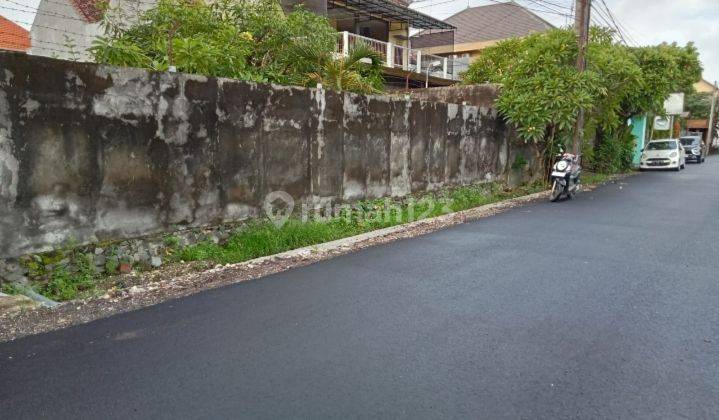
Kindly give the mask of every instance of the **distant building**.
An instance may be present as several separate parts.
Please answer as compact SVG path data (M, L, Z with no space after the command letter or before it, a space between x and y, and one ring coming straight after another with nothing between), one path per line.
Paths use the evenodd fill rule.
M714 85L706 80L703 79L698 82L694 84L694 87L697 92L702 93L712 93L714 90Z
M455 27L455 31L423 31L411 38L411 46L427 53L456 58L465 58L470 61L477 57L482 50L508 38L523 37L534 33L547 31L555 27L550 23L513 1L508 2L467 8L446 19L445 22Z
M100 22L103 17L105 0L41 0L30 32L33 45L29 52L30 54L83 61L90 61L91 57L87 51L96 37L104 34ZM121 8L125 14L130 17L139 15L139 11L148 9L155 3L150 0L110 0L109 4L110 8Z
M1 16L0 17L0 49L15 51L26 52L31 46L30 34L27 30L7 19Z

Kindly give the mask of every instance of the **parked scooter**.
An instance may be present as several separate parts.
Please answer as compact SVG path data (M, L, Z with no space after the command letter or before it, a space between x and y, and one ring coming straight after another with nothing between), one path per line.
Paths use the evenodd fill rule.
M580 167L578 156L570 153L562 153L556 156L559 158L553 167L550 179L552 186L550 197L550 202L555 202L560 199L563 195L571 199L580 187L580 183L581 165Z

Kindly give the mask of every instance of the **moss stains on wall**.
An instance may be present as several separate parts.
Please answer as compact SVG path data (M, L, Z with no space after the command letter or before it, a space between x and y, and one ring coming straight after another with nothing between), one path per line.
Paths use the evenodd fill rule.
M0 259L50 250L71 242L78 244L138 237L190 227L214 225L260 216L265 195L275 190L286 191L296 202L327 203L395 196L481 181L504 181L510 171L513 154L525 148L491 107L425 101L393 96L366 96L322 90L258 84L240 81L77 63L12 53L0 53L0 180Z

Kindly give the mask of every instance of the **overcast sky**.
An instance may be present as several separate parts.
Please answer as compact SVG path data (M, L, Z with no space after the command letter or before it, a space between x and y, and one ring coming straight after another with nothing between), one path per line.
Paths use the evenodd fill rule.
M705 69L703 77L711 82L719 79L719 0L604 0L621 26L625 28L627 33L632 40L642 45L655 44L662 42L676 42L682 45L693 40L699 49ZM440 19L444 19L468 6L475 6L496 3L501 0L421 0L415 2L412 7ZM562 14L571 14L571 7L575 0L518 0L518 3L530 8L555 25L562 26L570 23L570 19ZM41 0L0 0L0 14L29 28L34 16L34 11ZM595 11L595 18L601 23L602 18ZM601 6L601 0L594 0L595 5Z
M640 45L649 45L664 42L676 42L681 45L693 41L699 49L704 69L704 78L712 82L719 79L719 0L604 0L615 18L633 40ZM521 4L557 26L564 26L571 23L570 19L562 14L572 14L574 0L516 0ZM412 7L443 20L468 6L476 6L497 3L497 0L420 0L413 3ZM609 19L593 11L595 21L603 24L602 19ZM603 9L601 0L593 0L594 5Z

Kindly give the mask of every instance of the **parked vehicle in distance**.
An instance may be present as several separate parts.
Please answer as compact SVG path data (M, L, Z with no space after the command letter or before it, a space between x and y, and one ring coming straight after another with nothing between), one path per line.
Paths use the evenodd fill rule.
M640 170L653 169L671 169L678 171L685 168L685 151L678 139L662 139L650 141L642 151L640 163Z
M690 160L698 164L700 164L705 161L706 153L705 146L700 135L687 135L689 136L684 136L679 139L685 151L685 160Z

